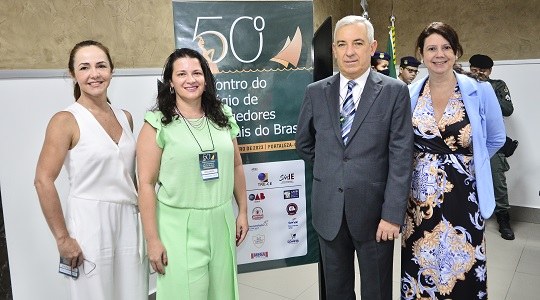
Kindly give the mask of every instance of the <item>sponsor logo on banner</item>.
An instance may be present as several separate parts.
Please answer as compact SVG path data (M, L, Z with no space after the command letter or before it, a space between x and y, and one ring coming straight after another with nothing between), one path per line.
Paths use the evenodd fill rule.
M255 220L260 220L264 218L264 216L263 209L260 207L255 207L252 211L252 219Z
M299 239L297 238L296 233L295 233L291 234L290 240L289 238L287 241L287 243L290 244L297 244L299 243Z
M269 256L268 251L263 251L265 252L259 252L251 253L251 259L264 258L268 258Z
M288 221L288 229L293 229L299 226L299 222L297 218L294 218Z
M298 209L298 205L295 203L289 203L286 208L288 216L289 215L295 215L297 213Z
M292 199L299 198L299 189L294 189L290 190L285 190L283 191L283 195L284 199Z
M259 224L255 224L249 225L249 231L255 231L261 229L259 228L267 227L268 225L268 220L263 221L265 222Z
M265 197L264 193L259 193L255 194L249 194L248 198L250 201L259 202L260 202L260 201L265 199Z
M260 248L264 245L265 241L265 235L263 234L257 234L252 236L252 241L255 247Z
M279 180L281 184L290 183L294 183L295 175L294 173L290 173L288 174L284 174L280 175Z
M259 173L257 177L259 181L258 184L258 186L271 186L272 184L271 180L270 182L269 179L269 174L267 173Z

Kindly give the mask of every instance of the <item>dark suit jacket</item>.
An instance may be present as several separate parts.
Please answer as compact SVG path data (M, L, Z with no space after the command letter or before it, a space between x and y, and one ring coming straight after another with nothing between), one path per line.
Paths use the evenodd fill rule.
M339 96L339 73L327 78L311 84L307 87L298 123L296 135L296 147L299 154L305 161L313 165L312 212L314 227L320 236L326 240L334 240L341 225L344 212L352 237L360 241L374 240L380 219L402 225L408 198L412 171L413 133L409 93L407 86L402 82L371 70L360 99L346 147L341 139Z

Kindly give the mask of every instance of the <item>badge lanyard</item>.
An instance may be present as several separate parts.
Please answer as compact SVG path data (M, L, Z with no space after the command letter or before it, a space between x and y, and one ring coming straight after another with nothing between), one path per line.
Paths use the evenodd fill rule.
M199 155L199 163L201 175L203 181L214 180L219 178L218 159L218 152L210 152L215 150L213 139L210 129L210 125L207 118L205 118L206 124L211 141L212 145L212 149L204 150L202 149L201 145L192 131L190 127L192 126L189 122L181 113L176 106L176 112L181 116L194 139L198 145L201 152Z
M199 142L193 133L190 127L189 121L184 117L177 107L176 108L176 112L181 116L185 123L187 127L194 139L198 145L201 152L206 152L213 151L216 149L215 148L212 136L210 129L209 123L208 122L208 118L205 118L206 123L208 130L209 135L211 140L212 145L212 149L207 150L203 150Z

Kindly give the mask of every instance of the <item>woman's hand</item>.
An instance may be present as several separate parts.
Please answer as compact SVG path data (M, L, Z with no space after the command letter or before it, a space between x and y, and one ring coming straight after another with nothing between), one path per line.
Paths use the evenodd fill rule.
M239 246L244 240L247 234L249 227L247 219L247 214L245 213L239 213L236 220L236 245Z
M151 265L154 270L155 271L163 276L165 273L165 268L168 263L167 253L165 248L159 239L154 241L148 241L147 247L148 257Z
M57 241L57 245L60 257L61 257L70 262L71 268L75 268L81 265L84 261L84 256L80 247L77 241L69 236L65 236L58 239Z

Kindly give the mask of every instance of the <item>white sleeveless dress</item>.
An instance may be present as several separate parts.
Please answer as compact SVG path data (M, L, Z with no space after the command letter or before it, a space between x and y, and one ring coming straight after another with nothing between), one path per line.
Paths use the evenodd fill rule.
M146 259L141 259L139 248L140 244L137 202L137 193L135 185L135 137L131 131L127 117L122 110L111 107L122 128L122 134L118 144L114 142L90 111L76 102L65 109L73 114L79 127L80 137L76 146L69 151L64 162L70 180L70 192L66 207L66 223L71 236L77 240L85 258L84 264L79 269L79 278L75 280L71 279L71 299L119 299L148 299L148 267Z

